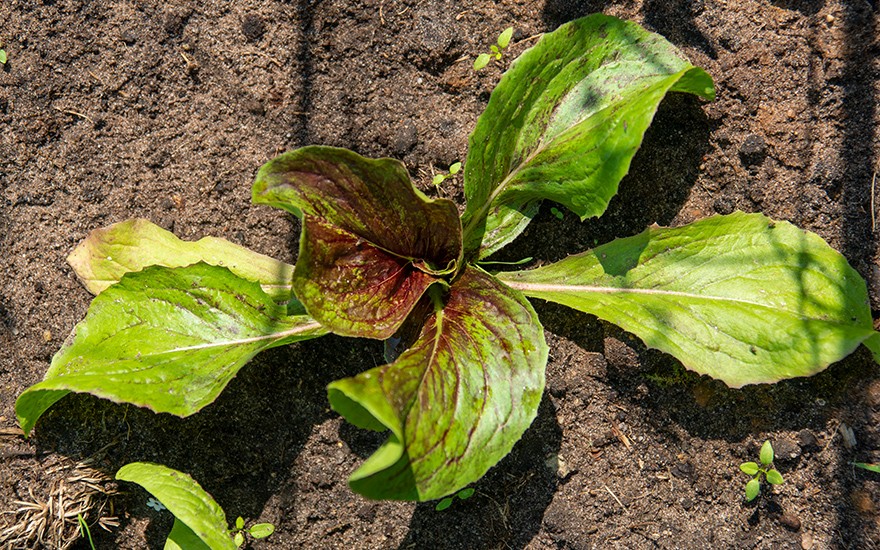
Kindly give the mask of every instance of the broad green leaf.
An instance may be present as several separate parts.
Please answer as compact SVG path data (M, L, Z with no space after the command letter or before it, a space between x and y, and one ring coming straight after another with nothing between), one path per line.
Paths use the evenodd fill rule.
M745 473L753 476L758 473L759 467L757 463L749 461L751 462L745 462L740 465L740 470Z
M852 464L857 467L870 471L877 473L880 473L880 464L873 464L857 462L853 462Z
M344 149L311 146L281 155L261 168L253 189L253 200L285 209L304 218L300 254L293 278L294 291L309 313L331 331L339 334L385 339L395 332L428 286L457 269L461 251L461 229L456 206L446 199L431 200L414 188L402 163L391 159L371 160Z
M117 402L129 403L180 416L190 415L212 402L242 366L262 350L323 335L327 332L315 321L306 315L287 315L285 307L276 304L258 285L235 276L228 269L200 263L184 268L149 267L139 272L129 273L94 299L87 315L55 356L43 381L27 389L16 401L16 414L26 435L45 410L69 392L84 392Z
M769 465L773 462L774 458L774 452L771 444L769 439L762 444L760 451L759 456L761 463L765 466Z
M68 258L68 262L86 288L93 294L98 294L119 280L125 273L139 271L149 266L183 267L200 262L225 267L241 278L259 283L265 292L278 301L290 300L291 282L294 266L276 260L220 238L206 237L194 242L182 241L172 233L144 219L136 218L117 223L91 232L87 238L77 246Z
M125 465L117 471L116 479L138 484L158 500L174 515L176 519L187 527L211 550L235 550L236 547L228 533L225 514L222 509L202 487L188 475L161 465L143 462L136 462ZM185 529L178 528L172 532L176 546L188 550L193 547L188 544L190 539Z
M531 297L553 301L605 319L640 337L647 345L673 355L689 369L717 378L734 387L814 374L849 354L873 332L865 282L843 257L817 236L784 222L775 222L759 214L736 213L726 216L716 216L676 229L652 228L637 236L613 241L598 248L534 270L498 274L499 279Z
M167 538L164 546L164 550L212 550L196 533L185 524L177 518L175 518L172 529Z
M690 64L672 44L635 24L597 13L568 23L545 35L535 46L515 60L494 91L469 140L469 152L463 173L467 207L463 216L465 251L468 256L476 252L484 258L513 240L525 228L544 198L563 204L584 219L602 214L623 179L661 100L668 91L690 92L706 99L714 99L714 86L710 75Z
M781 474L775 469L771 469L766 472L766 478L769 483L775 485L779 485L784 483L784 480Z
M544 371L548 352L540 323L533 309L521 294L508 288L478 268L468 267L443 297L436 287L429 292L435 307L418 340L393 363L328 385L331 406L356 426L375 430L390 429L389 440L350 477L351 488L367 497L378 499L429 500L449 495L480 478L492 466L506 455L535 417L544 386Z
M760 481L756 478L748 482L745 488L746 500L751 501L757 497L760 492Z

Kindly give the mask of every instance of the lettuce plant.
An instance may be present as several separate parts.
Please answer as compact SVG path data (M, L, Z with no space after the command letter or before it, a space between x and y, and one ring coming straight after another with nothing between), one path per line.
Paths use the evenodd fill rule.
M387 441L349 478L353 489L371 498L426 500L447 496L475 481L509 452L535 417L543 390L548 350L540 322L527 297L553 301L613 322L695 371L737 387L814 374L851 353L863 341L880 351L872 325L864 280L820 237L756 213L715 216L678 228L653 228L539 268L490 274L486 257L515 240L547 199L565 207L583 219L601 215L616 192L663 97L669 92L691 93L709 101L715 96L712 79L660 36L609 16L595 15L560 26L515 61L495 89L470 138L463 176L467 203L462 215L452 201L428 198L414 187L402 163L388 159L368 159L346 150L312 145L284 154L261 167L253 187L253 202L281 208L301 219L302 234L295 268L215 238L187 243L140 219L93 232L71 255L71 264L89 289L97 294L87 315L55 357L45 379L20 395L15 409L23 429L29 433L41 413L69 392L84 392L185 417L210 404L243 364L264 349L330 333L385 340L389 364L329 384L331 407L359 427L390 432Z

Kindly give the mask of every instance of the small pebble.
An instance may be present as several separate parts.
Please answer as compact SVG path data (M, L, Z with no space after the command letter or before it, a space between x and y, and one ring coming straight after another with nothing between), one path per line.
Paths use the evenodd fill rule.
M801 546L803 550L811 550L814 544L814 540L812 536L809 532L803 532L801 539Z
M792 531L796 531L800 530L801 526L801 521L797 516L790 512L784 512L779 518L779 523L788 529Z

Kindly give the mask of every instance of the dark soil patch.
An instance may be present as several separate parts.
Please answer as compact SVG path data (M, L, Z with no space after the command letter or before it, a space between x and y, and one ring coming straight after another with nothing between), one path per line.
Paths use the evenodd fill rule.
M879 151L880 33L876 2L835 0L713 2L672 0L346 1L200 3L5 0L0 6L0 36L10 60L0 71L0 445L0 512L19 508L13 501L48 498L60 459L81 460L109 445L97 465L110 474L129 460L154 460L191 473L224 507L229 516L276 523L277 533L252 548L880 548L880 476L852 468L853 460L880 462L880 370L864 349L813 378L736 390L682 371L676 362L612 326L556 306L537 303L551 347L547 390L536 422L511 454L476 485L477 495L440 513L430 504L369 502L349 491L344 479L383 439L347 426L327 407L325 385L383 362L379 344L329 337L265 354L241 372L216 403L191 418L179 419L84 396L67 396L44 417L29 442L15 434L14 400L25 388L41 379L53 354L87 309L90 297L76 281L64 257L92 229L135 216L149 218L186 239L216 234L286 261L294 261L299 222L270 209L249 206L250 184L259 165L283 150L314 143L348 147L364 155L401 158L424 191L464 203L459 181L432 187L431 173L465 157L467 137L501 72L496 66L474 74L467 57L483 51L506 25L517 28L511 58L533 43L535 35L595 10L638 21L669 38L717 79L718 101L704 106L691 97L669 96L606 217L581 224L543 211L506 257L552 260L656 223L677 226L718 212L759 211L816 232L844 254L869 282L873 308L880 309L880 272L872 196ZM121 525L110 534L93 528L99 548L161 548L172 519L147 507L145 493L128 486L116 502ZM755 458L764 438L775 442L786 483L751 506L744 503L738 463ZM840 434L844 424L856 434L853 447ZM0 515L0 531L16 517Z

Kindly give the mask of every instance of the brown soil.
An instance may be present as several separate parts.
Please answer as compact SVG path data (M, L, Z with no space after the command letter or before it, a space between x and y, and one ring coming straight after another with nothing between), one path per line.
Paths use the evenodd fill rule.
M77 462L108 446L95 464L110 475L125 462L150 459L189 472L220 502L229 516L276 523L277 533L252 548L880 548L880 476L851 467L850 461L880 461L880 370L864 349L813 378L736 390L682 371L675 361L597 319L548 304L537 304L551 347L547 391L537 420L512 453L476 485L477 495L440 513L428 504L368 502L347 489L346 476L383 438L354 429L327 408L325 384L382 363L380 345L328 337L264 354L241 372L216 403L191 418L179 419L80 395L66 397L42 418L31 441L15 434L14 400L22 390L41 379L54 353L91 301L64 260L90 230L134 216L147 217L185 238L219 235L287 261L294 261L299 223L278 211L249 205L250 185L259 165L283 150L314 143L348 147L366 156L401 158L424 190L464 203L459 181L431 187L431 172L465 158L467 137L501 72L497 66L475 74L466 58L482 51L506 25L517 28L511 58L560 23L597 10L635 20L668 37L717 79L718 100L710 105L682 95L667 98L607 216L587 223L556 219L547 207L505 256L552 260L653 224L680 225L718 212L759 211L816 232L841 251L869 282L875 313L880 307L880 271L871 196L879 150L880 40L876 2L864 0L698 0L471 0L325 0L213 2L6 0L0 3L0 36L10 59L0 72L0 381L0 512L15 511L19 500L44 501L70 468L58 470L59 461ZM93 526L98 548L161 548L172 518L146 507L146 493L127 485L114 506L121 525L109 533ZM754 459L764 438L775 443L786 484L746 505L738 463ZM844 424L854 430L855 446L841 436ZM3 514L0 531L22 516Z

